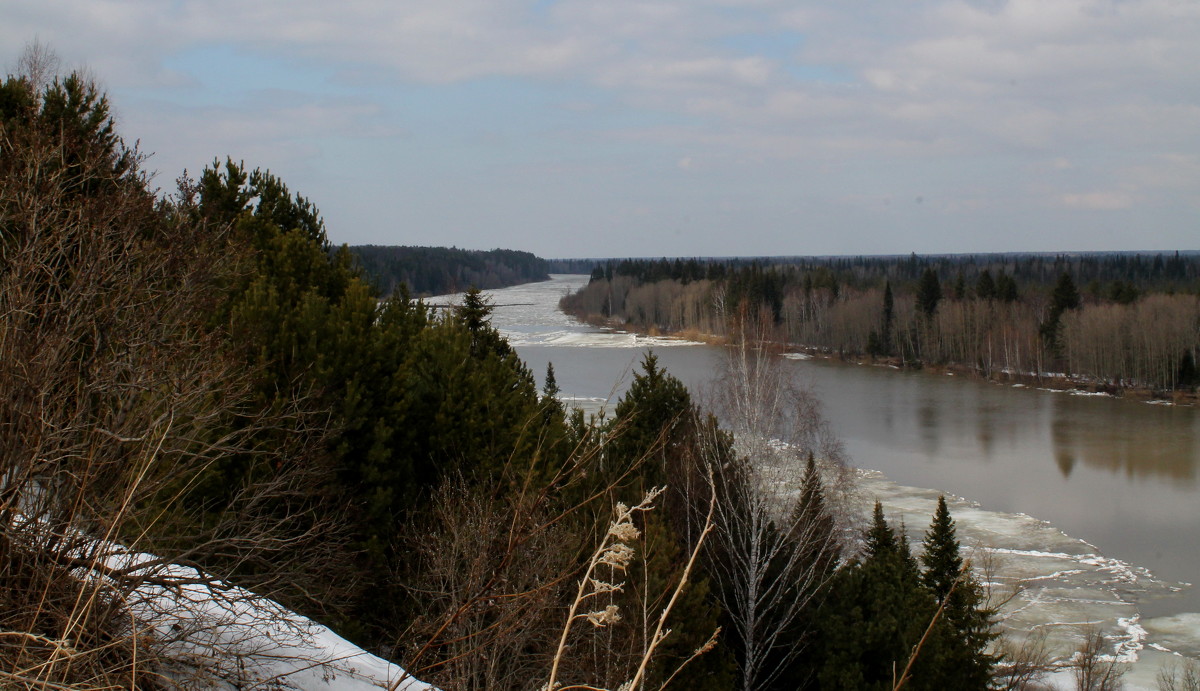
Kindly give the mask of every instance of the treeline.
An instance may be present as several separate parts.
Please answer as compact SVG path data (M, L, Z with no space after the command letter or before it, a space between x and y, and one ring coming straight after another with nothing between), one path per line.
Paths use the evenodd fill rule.
M788 385L751 339L742 339L704 407L649 355L610 418L591 421L559 402L552 367L541 386L489 321L490 305L474 290L453 310L434 311L400 291L382 302L347 250L331 247L317 208L270 173L226 159L160 197L140 170L142 156L116 133L105 96L78 74L58 79L33 70L0 83L0 578L0 629L18 644L0 646L0 677L8 687L101 688L254 685L250 640L225 640L220 612L243 613L245 602L208 610L205 620L157 619L173 592L234 598L227 584L242 585L317 619L445 689L525 689L542 684L607 688L786 689L941 688L984 689L999 675L989 648L992 616L971 573L963 570L952 520L940 505L918 561L878 508L867 533L856 533L841 450L809 395Z
M645 329L726 334L731 316L747 313L760 315L774 327L773 339L847 357L891 358L906 364L955 364L974 368L985 375L1062 373L1098 386L1176 390L1193 388L1198 384L1195 363L1200 351L1200 254L995 255L823 258L794 260L785 263L676 260L608 262L593 269L589 286L562 301L563 309L582 318L617 321Z
M377 291L386 296L395 293L403 284L414 297L462 292L473 286L483 290L500 288L549 279L547 261L527 252L502 249L486 251L438 247L360 245L348 248L365 277Z

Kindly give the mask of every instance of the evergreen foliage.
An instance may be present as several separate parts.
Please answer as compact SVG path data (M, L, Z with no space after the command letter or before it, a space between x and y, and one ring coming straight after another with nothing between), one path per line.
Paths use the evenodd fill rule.
M932 318L942 297L942 292L937 273L932 267L928 267L923 272L916 291L916 299L919 310L927 318Z
M486 290L549 279L547 261L527 252L502 249L479 251L439 247L393 246L361 245L348 248L368 281L384 295L395 293L404 285L412 295L438 295L463 291L472 286Z
M978 299L983 300L991 300L997 298L996 284L992 277L990 270L985 268L979 273L976 284L975 292Z
M865 533L863 556L841 569L829 595L837 605L826 610L822 635L825 663L819 673L820 688L833 690L870 689L892 689L937 608L931 593L921 586L919 573L903 539L897 536L884 518L881 504L876 503L872 523ZM943 689L936 682L936 651L931 647L923 649L912 670L912 677L907 689Z
M982 589L962 560L954 523L943 496L939 496L937 508L924 540L924 551L920 559L923 566L922 581L943 609L941 620L951 633L945 640L944 658L945 662L944 677L950 687L958 689L987 689L995 659L987 651L988 645L997 636L992 631L993 612L986 607Z
M630 471L635 465L644 464L638 473L641 480L649 486L668 484L668 470L687 449L690 437L693 414L691 395L681 381L659 366L657 356L648 351L642 360L642 370L634 374L634 380L617 404L613 422L614 440L608 447L609 477L618 477Z
M837 574L829 597L837 606L823 611L822 626L825 663L818 674L821 689L892 689L913 655L907 689L988 689L996 659L987 653L987 646L995 636L991 611L984 606L981 587L963 567L953 521L942 497L926 536L921 571L910 551L905 536L894 531L885 520L881 504L876 503L871 525L864 534L863 556L842 568Z
M1063 272L1059 276L1051 296L1051 304L1048 316L1041 326L1041 335L1052 351L1057 354L1061 353L1060 331L1062 315L1067 311L1079 309L1081 305L1080 295L1069 273Z

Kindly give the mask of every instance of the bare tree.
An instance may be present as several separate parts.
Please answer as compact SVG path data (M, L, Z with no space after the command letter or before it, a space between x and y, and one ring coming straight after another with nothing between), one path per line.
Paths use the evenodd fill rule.
M1117 655L1106 655L1104 651L1106 646L1106 639L1099 627L1089 626L1083 630L1083 638L1071 662L1078 691L1116 691L1123 688L1122 678L1128 669L1118 661Z
M731 324L732 343L728 348L725 369L708 393L708 404L722 424L732 430L732 440L712 423L698 422L702 445L701 458L716 494L715 529L707 564L728 615L739 652L740 682L742 689L764 688L784 674L800 654L814 598L838 559L841 535L832 517L849 482L842 447L821 415L815 395L795 383L768 339L769 325L741 313ZM810 458L809 489L805 491L805 460Z
M1200 691L1200 663L1193 659L1185 659L1181 669L1173 664L1160 669L1157 678L1157 685L1160 691Z
M31 93L24 111L6 113L0 124L0 628L20 645L0 647L0 674L8 683L91 687L138 686L152 681L174 649L153 623L158 590L205 584L214 596L230 592L227 577L253 561L263 586L289 581L318 555L339 545L335 514L321 517L311 498L329 471L313 453L320 447L322 414L297 404L263 412L250 405L249 372L224 350L225 336L206 322L222 286L241 263L223 230L191 220L184 207L155 199L138 167L142 157L115 136L104 97L86 80L73 76L46 86L45 93L78 105L79 128L64 127L63 115L42 113L45 98L33 98L33 81L49 82L38 70L52 66L44 49L35 46L26 62L34 73L19 81ZM251 482L243 475L220 508L196 500L196 488L220 466L234 461L263 469ZM280 444L269 447L256 442L267 428Z
M1002 659L998 665L995 680L997 688L1007 691L1021 691L1038 688L1041 681L1051 671L1051 655L1048 645L1048 631L1044 628L1038 628L1017 642L1007 636L1003 637L997 647Z
M35 93L40 93L59 73L61 66L61 60L55 51L48 45L36 38L27 45L18 59L15 73L28 79Z

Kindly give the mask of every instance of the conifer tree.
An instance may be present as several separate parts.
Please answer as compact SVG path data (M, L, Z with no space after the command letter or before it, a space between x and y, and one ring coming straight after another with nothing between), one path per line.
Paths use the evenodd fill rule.
M820 474L815 462L815 455L810 450L806 463L806 469L802 480L800 501L796 508L800 515L791 525L805 532L799 536L794 535L793 539L801 540L806 556L804 562L816 564L816 572L820 574L819 579L822 583L836 568L840 554L840 542L837 537L834 521L827 508L824 489Z
M1080 295L1069 273L1064 271L1059 277L1051 296L1051 305L1049 314L1040 329L1043 340L1052 351L1057 354L1061 350L1060 337L1061 316L1065 311L1078 309L1081 304Z
M987 688L995 658L987 653L987 646L996 635L992 630L993 612L985 606L982 589L962 560L954 522L949 512L944 496L940 496L937 508L924 540L924 552L921 557L923 583L943 608L941 623L947 630L944 640L942 676L951 688L967 690Z
M953 298L956 300L961 300L965 298L966 291L965 280L962 270L960 269L957 274L953 289Z
M942 297L942 291L937 274L932 267L927 267L922 274L917 287L917 305L921 313L927 318L932 318Z
M929 529L926 533L924 543L924 552L920 559L924 569L922 580L933 593L939 604L943 604L958 581L963 568L963 562L959 553L960 547L956 535L955 524L949 513L944 496L939 496L937 508Z
M996 296L996 288L995 283L990 271L985 268L980 273L977 279L975 291L977 299L984 300L993 300Z
M1014 278L1008 274L1002 268L996 280L996 296L1000 301L1008 303L1016 302L1019 296L1016 282Z
M872 523L865 533L863 556L839 571L830 594L831 603L822 619L824 664L819 673L820 688L841 690L892 689L902 673L936 610L936 604L929 591L922 587L915 561L907 550L907 540L897 534L885 520L881 504L876 501ZM906 688L915 690L953 688L939 684L939 641L936 637L926 641L912 667Z
M634 374L634 381L617 404L613 424L617 433L607 457L616 463L609 468L618 473L645 457L648 467L639 472L649 486L666 484L668 466L687 439L687 434L693 415L691 396L684 384L659 366L657 356L650 352L643 357L642 372Z

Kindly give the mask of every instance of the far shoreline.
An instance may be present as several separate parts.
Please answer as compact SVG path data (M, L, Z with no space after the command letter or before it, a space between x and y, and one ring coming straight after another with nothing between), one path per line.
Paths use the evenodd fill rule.
M905 362L896 357L878 358L867 355L857 355L794 343L771 342L785 353L798 353L809 357L849 364L884 367L898 370L923 371L932 374L963 376L999 385L1018 386L1062 392L1102 396L1150 404L1195 407L1200 403L1200 393L1189 391L1163 391L1150 388L1102 382L1088 381L1077 375L1046 373L996 371L985 373L976 368L958 363L941 363ZM636 333L648 336L674 338L714 345L729 345L728 337L692 330L666 331L653 327L647 328L594 314L583 316L567 312L572 317L593 327Z

